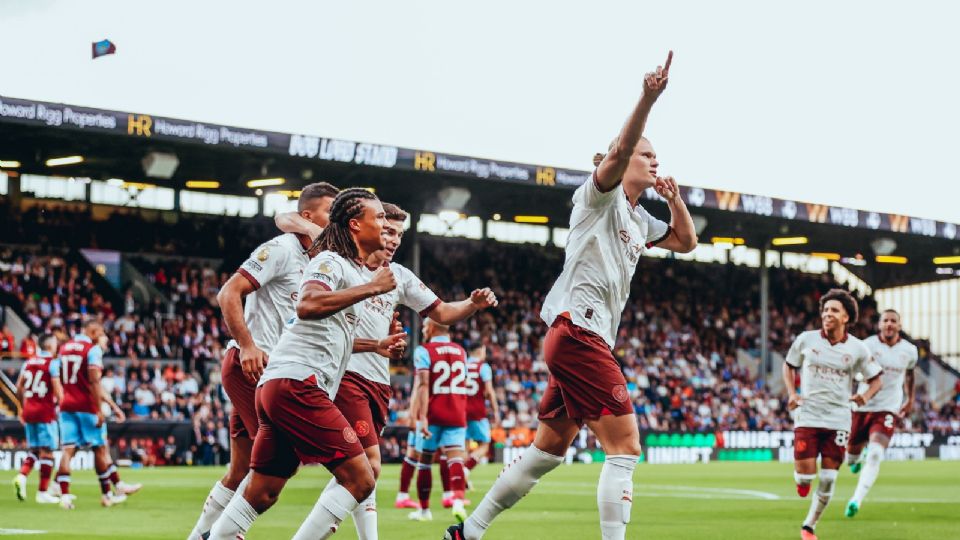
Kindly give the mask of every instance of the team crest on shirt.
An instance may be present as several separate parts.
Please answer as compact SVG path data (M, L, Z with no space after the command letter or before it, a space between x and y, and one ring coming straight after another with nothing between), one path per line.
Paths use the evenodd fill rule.
M352 444L358 442L358 437L356 431L352 427L348 426L342 429L342 433L343 437L347 443Z
M370 425L366 421L362 420L358 420L355 424L354 428L357 435L363 437L370 433Z
M298 299L298 293L299 292L295 291L291 293L290 292L290 297L295 303Z
M850 363L852 360L852 356L848 355L849 354L845 354L842 356L842 360L845 365Z
M260 262L264 262L268 259L269 255L269 248L265 247L264 247L257 253L257 258Z

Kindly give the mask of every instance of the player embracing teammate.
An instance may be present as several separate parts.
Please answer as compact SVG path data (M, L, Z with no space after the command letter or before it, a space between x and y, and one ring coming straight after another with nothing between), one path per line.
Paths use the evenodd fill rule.
M795 436L794 441L795 477L798 495L806 498L817 475L817 457L822 461L818 487L801 528L801 539L816 540L815 528L824 510L832 498L839 469L842 463L851 427L851 401L861 408L881 389L881 368L863 342L847 333L847 327L858 320L858 308L856 300L845 290L833 289L820 298L821 329L804 332L797 337L787 354L783 371L783 380L788 392L788 408L794 412ZM855 376L858 372L867 383L859 393L849 396ZM799 395L795 387L795 377L799 370L801 385Z
M693 222L673 179L657 177L658 159L649 141L641 136L650 110L667 85L672 51L665 64L645 77L642 96L606 155L596 155L594 176L575 191L563 271L544 300L541 316L550 327L544 340L543 353L551 377L539 407L540 422L532 446L504 470L466 522L449 527L444 537L451 540L478 540L501 512L513 506L538 483L539 479L559 465L584 422L597 435L606 454L596 492L603 540L623 540L632 507L633 472L640 455L639 429L623 374L611 351L639 257L653 244L673 251L690 252L697 244ZM653 217L638 203L643 192L652 186L666 202L672 217L670 225Z

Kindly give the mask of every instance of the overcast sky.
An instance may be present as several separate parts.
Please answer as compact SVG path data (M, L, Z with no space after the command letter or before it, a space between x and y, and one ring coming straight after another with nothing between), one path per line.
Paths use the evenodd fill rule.
M960 7L954 2L809 1L800 3L704 1L700 2L421 1L331 2L108 1L0 0L0 95L146 113L232 125L389 144L530 163L588 170L593 153L606 147L640 94L643 74L676 50L669 86L653 113L647 132L660 156L662 173L675 176L680 183L960 222L957 159L960 154ZM90 60L90 43L109 37L119 49L115 56Z

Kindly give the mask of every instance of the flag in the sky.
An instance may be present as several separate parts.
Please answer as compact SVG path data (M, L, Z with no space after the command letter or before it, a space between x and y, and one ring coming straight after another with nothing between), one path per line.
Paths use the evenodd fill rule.
M116 47L110 40L106 39L101 41L92 43L92 57L93 59L110 54L114 54L116 51Z

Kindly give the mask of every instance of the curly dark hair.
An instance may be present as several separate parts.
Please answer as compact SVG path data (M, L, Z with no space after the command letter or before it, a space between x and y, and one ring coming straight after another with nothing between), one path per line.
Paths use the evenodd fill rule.
M841 303L849 317L848 325L854 325L859 319L859 313L857 300L846 290L834 288L830 290L820 298L819 304L821 314L827 301L836 300Z
M330 210L330 222L317 239L316 244L320 250L335 252L347 259L354 260L360 257L358 249L351 235L348 224L350 220L355 218L361 214L364 200L378 200L377 196L368 190L361 188L349 188L339 192L332 204Z

